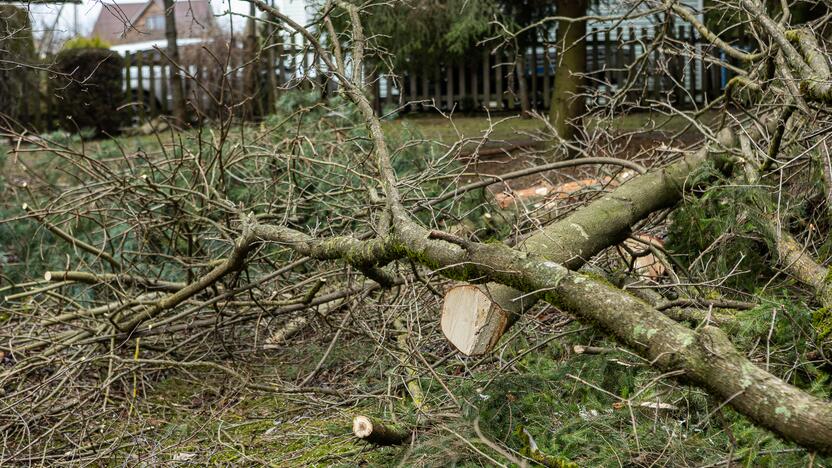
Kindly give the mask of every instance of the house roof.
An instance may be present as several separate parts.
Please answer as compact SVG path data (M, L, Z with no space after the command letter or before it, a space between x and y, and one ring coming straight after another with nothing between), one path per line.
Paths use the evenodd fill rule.
M144 2L130 3L102 3L103 7L93 28L92 35L114 43L139 42L148 40L150 31L136 29L136 24L148 8L156 2L161 6L162 0L149 0ZM174 14L176 19L177 31L180 38L203 36L214 22L213 14L208 0L187 0L174 3ZM127 34L132 30L135 34L133 39L126 39Z

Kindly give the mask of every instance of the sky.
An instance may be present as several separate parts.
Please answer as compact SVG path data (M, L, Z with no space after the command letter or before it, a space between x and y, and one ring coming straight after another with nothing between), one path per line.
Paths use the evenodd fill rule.
M72 37L77 19L78 34L83 36L89 34L102 7L101 0L83 0L80 5L64 4L35 4L27 5L33 20L34 35L40 38L44 32L55 27L56 36L63 37ZM249 3L241 0L210 0L219 25L228 28L229 21L233 21L235 26L244 22L246 18L227 14L230 10L234 14L247 14L249 10ZM273 0L276 6L296 20L305 21L304 7L307 0ZM135 3L142 0L105 0L106 3Z

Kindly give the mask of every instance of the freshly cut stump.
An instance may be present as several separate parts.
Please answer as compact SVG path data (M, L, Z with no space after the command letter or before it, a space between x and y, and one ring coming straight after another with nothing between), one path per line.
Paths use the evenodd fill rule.
M472 285L460 285L452 288L447 292L444 298L441 317L441 328L446 338L462 353L468 356L481 355L491 351L508 326L513 322L511 313L502 308L489 294L480 287Z
M545 227L514 248L562 265L571 270L578 270L585 262L605 249L626 240L632 226L655 211L675 205L681 198L688 185L689 175L706 162L709 155L708 149L704 148L661 169L637 176L559 221ZM533 306L539 298L537 294L525 294L508 286L495 283L488 283L479 287L468 285L455 287L446 294L443 306L442 329L449 341L463 354L483 354L489 352L518 317ZM726 137L720 135L719 140L729 146Z
M378 445L399 445L409 438L410 432L406 431L390 426L385 425L377 420L374 420L367 416L362 415L354 416L353 423L353 432L355 436L370 443Z

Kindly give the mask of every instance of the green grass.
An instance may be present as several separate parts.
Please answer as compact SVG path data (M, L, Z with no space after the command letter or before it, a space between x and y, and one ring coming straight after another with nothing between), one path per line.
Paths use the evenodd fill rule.
M480 138L491 127L491 132L489 136L491 140L509 140L528 139L529 135L547 131L544 123L537 119L523 119L515 115L497 114L490 116L481 115L471 116L454 116L450 119L436 114L409 114L404 117L384 122L384 129L389 132L398 132L405 128L410 127L417 129L425 138L437 140L446 144L450 144L462 138ZM670 133L681 131L689 124L688 120L680 116L670 116L652 113L617 114L614 118L593 117L590 122L589 129L602 127L614 132L630 132L640 130L649 131L658 130ZM715 114L708 114L700 120L705 123L714 122Z
M503 360L514 360L515 370L498 370L500 362L478 367L473 373L460 375L460 361L452 359L434 370L463 404L462 417L438 419L421 428L413 446L374 448L350 436L351 418L355 413L391 417L385 390L345 406L328 403L333 398L323 395L311 398L249 391L211 370L194 369L187 373L174 371L139 399L125 432L135 432L154 424L155 430L144 438L144 444L116 454L116 458L127 453L151 453L164 446L157 456L168 461L179 454L194 454L191 462L199 464L270 464L274 466L453 466L487 466L486 460L460 440L460 436L499 461L501 457L483 444L473 428L476 423L486 438L501 442L521 453L528 453L521 431L527 430L544 453L553 459L584 466L701 466L731 458L739 466L805 466L811 456L747 421L700 390L671 381L656 381L658 373L623 351L602 355L574 355L567 352L575 344L589 344L613 348L615 344L593 330L579 331L525 354L542 337L517 337L501 354ZM246 362L225 363L259 383L274 381L277 368L280 379L290 382L312 370L329 340L325 338L302 342ZM357 355L375 344L362 335L342 337L338 352L330 356L326 367L331 373L329 385L359 393L385 387L387 372L396 379L396 363L385 357L365 367L359 377L338 375L343 369L354 368ZM444 388L433 378L426 374L420 379L429 410L435 413L449 403ZM392 389L399 398L392 410L400 421L412 421L415 411L406 393ZM675 410L657 412L640 406L641 402L658 402L674 404ZM830 460L818 456L814 463L825 467ZM631 407L620 404L631 397Z
M382 128L394 137L405 135L408 129L416 130L423 138L450 145L462 138L480 138L490 129L489 138L496 141L526 139L532 134L539 134L546 131L546 125L538 119L523 119L513 114L471 115L460 115L448 118L435 114L409 114L402 117L385 120ZM118 157L122 148L129 155L139 151L153 153L161 149L160 143L170 144L171 134L164 131L158 135L120 136L112 140L82 140L76 135L68 135L62 132L55 132L45 136L50 140L76 150L84 148L86 153L98 157ZM592 117L589 128L603 128L615 131L658 130L672 133L682 130L690 123L684 117L649 113L620 114L612 118ZM25 154L36 164L43 158L57 162L50 152L27 150ZM266 128L259 124L246 124L248 136ZM240 137L240 126L234 126L229 143L233 145ZM197 130L189 130L179 135L185 139L198 139ZM0 153L7 153L12 147L6 142L0 141ZM708 114L701 121L705 123L714 122L715 114ZM210 138L207 134L211 129L204 129L206 134L202 138ZM55 169L54 165L43 169Z
M186 456L188 462L202 466L232 465L296 467L353 466L364 464L371 466L393 466L406 449L399 447L376 449L353 437L351 431L352 417L356 414L378 414L371 398L354 406L331 405L327 402L335 397L321 395L310 399L296 395L250 391L240 382L214 370L199 368L183 372L170 369L168 378L140 387L150 391L140 392L131 405L130 415L122 415L105 433L105 439L112 434L137 433L152 427L152 431L136 443L110 455L112 460L126 460L133 454L154 454L160 462L169 463ZM275 369L281 369L276 378L290 383L296 375L305 375L315 367L327 345L325 341L315 341L262 354L248 362L222 363L250 377L250 382L265 383L275 381ZM352 364L363 345L360 340L347 339L339 350L330 355L330 362L320 372Z

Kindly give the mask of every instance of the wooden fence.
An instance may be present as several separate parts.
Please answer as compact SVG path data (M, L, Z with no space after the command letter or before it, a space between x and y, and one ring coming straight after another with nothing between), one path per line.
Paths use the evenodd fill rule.
M590 92L595 94L597 104L623 89L628 103L646 105L652 100L669 99L681 107L702 104L717 97L734 72L721 65L727 58L716 55L712 47L698 38L692 28L679 26L672 35L672 53L665 49L647 49L653 36L647 29L590 30L587 45L587 81ZM467 56L465 60L445 64L424 72L371 77L378 111L385 112L408 103L407 110L418 111L435 107L443 110L476 111L515 111L520 109L518 79L524 78L531 108L542 111L549 108L558 56L552 45L534 45L525 50L525 71L517 73L513 56L492 54L486 49ZM205 44L184 55L180 71L184 76L185 94L190 114L198 119L222 117L230 113L249 119L269 114L280 89L320 85L333 90L335 83L326 81L317 57L299 41L287 40L262 49L254 59L246 59L241 43L222 46L222 51L213 51ZM173 70L161 54L151 51L125 54L124 82L127 101L123 110L142 118L171 112L170 76ZM48 92L49 70L37 69L25 92L28 96L20 120L31 129L52 130L60 117L55 112L55 100L61 98Z
M719 63L731 60L716 54L711 45L700 40L693 28L680 26L670 38L677 46L674 53L661 49L646 50L653 38L651 31L619 28L612 30L591 29L587 42L587 81L589 92L603 99L626 87L626 102L649 106L649 101L669 98L676 106L687 107L704 103L720 95L725 84L735 73ZM376 82L377 107L388 109L410 102L409 110L419 110L434 107L444 110L478 111L488 109L492 111L516 111L520 109L519 74L524 78L531 108L541 110L549 108L558 56L554 46L535 45L525 49L525 69L521 75L515 69L515 58L507 55L497 56L484 49L478 55L422 73L407 73L399 76L383 75Z

